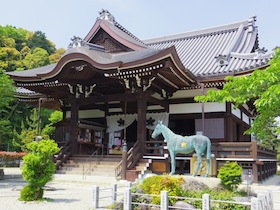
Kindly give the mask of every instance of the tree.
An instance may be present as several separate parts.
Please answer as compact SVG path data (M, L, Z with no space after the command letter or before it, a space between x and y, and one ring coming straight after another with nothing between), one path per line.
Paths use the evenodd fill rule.
M257 115L251 128L245 132L248 134L254 134L261 144L270 145L271 149L279 144L279 139L276 138L280 133L280 128L276 124L275 118L280 115L280 49L278 48L269 64L271 65L264 70L256 70L249 76L244 76L236 77L230 76L225 78L226 82L222 90L209 90L206 96L199 96L195 97L195 101L206 102L210 101L223 102L231 102L237 107L252 101L256 109Z
M8 106L10 102L12 102L14 100L15 88L13 85L13 81L5 74L5 71L0 69L0 109L2 109Z
M22 147L22 141L26 131L31 132L30 130L35 129L33 125L38 125L38 115L33 119L33 123L30 122L33 107L18 101L7 100L6 93L11 89L6 87L6 79L8 78L5 72L36 68L50 64L50 62L57 62L60 57L64 52L64 50L60 49L56 51L55 46L52 42L47 39L44 33L39 31L33 32L7 25L8 26L0 26L0 145L5 146L0 149L11 149L20 150ZM42 128L49 123L48 119L52 111L46 111L42 108L41 117L41 124ZM1 78L4 73L5 78ZM9 84L13 84L11 80ZM5 103L2 107L1 103ZM11 142L15 145L10 144ZM11 95L13 96L15 92Z
M55 130L54 124L62 120L63 118L63 113L60 111L55 111L53 112L52 112L49 118L50 123L48 124L43 128L42 133L43 135L47 135L51 137L52 138L54 138L54 134Z
M15 88L12 84L12 80L5 74L5 71L0 69L0 144L5 145L3 146L7 147L7 141L11 138L12 128L10 123L7 119L7 117L9 113L9 105L14 99Z
M45 33L44 33L40 31L35 31L32 37L27 41L27 45L32 49L39 48L45 49L48 53L50 55L54 53L56 49L55 50L55 45L47 39Z
M24 59L23 62L27 69L31 69L36 68L50 64L49 56L48 52L44 49L40 48L36 48L32 50L31 53L27 54Z
M53 63L57 63L62 56L65 52L65 49L61 48L57 50L56 51L54 54L50 55L50 62Z
M47 139L39 142L34 141L28 144L28 149L29 153L23 157L24 163L22 170L22 177L29 183L20 191L20 200L29 201L38 200L42 199L43 195L43 188L47 182L51 181L52 176L56 169L53 161L52 160L53 155L59 152L58 146L53 140Z
M14 48L7 47L4 47L0 48L0 68L4 69L8 72L10 71L14 71L18 68L22 67L21 56L20 52L18 51Z
M30 37L31 32L21 28L18 28L8 25L4 27L2 26L0 26L0 47L15 47L19 52L26 44L26 40L27 42L28 37ZM14 44L15 42L15 46L11 46L10 44L7 44L12 42L10 42L11 40Z

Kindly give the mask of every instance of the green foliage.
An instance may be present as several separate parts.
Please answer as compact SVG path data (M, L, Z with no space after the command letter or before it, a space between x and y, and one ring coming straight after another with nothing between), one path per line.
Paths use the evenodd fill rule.
M32 53L27 54L24 59L23 62L26 68L29 69L37 68L42 66L46 66L46 65L50 64L49 56L47 51L41 48L35 48L35 49L30 52Z
M55 52L55 48L54 44L47 39L45 33L44 33L40 31L35 31L32 36L27 42L27 45L32 49L38 48L38 47L46 50L48 54L53 54Z
M239 196L243 196L243 195L236 191L232 191L225 189L204 189L206 190L198 191L193 191L189 190L185 191L185 192L184 196L188 198L194 198L201 199L204 193L205 194L209 194L211 200L217 200L211 203L211 210L227 209L230 210L234 209L235 210L247 210L246 206L242 205L234 204L230 203L216 202L219 200L224 201L234 201L232 197ZM192 205L196 208L198 209L202 209L202 201L200 200L195 200L187 199L184 201Z
M237 164L239 163L235 162L231 162L227 161L219 170L218 177L219 178L221 179L221 183L226 189L231 190L236 190L239 184L242 183L242 177L241 179L242 173L242 167Z
M0 110L3 109L9 105L14 99L15 87L11 84L14 82L5 74L4 70L0 69L0 104Z
M22 190L20 200L28 199L28 201L33 200L37 200L42 199L43 193L43 188L47 182L51 181L52 176L56 169L51 157L59 151L58 145L52 140L42 140L39 142L34 141L28 144L27 148L29 152L26 156L23 157L24 163L22 170L22 175L24 179L28 182L27 187Z
M45 126L42 131L42 134L50 136L52 138L54 137L55 129L54 124L62 120L63 118L63 113L60 111L53 111L48 119L50 123L45 125Z
M53 63L57 63L62 56L65 52L65 49L61 48L57 50L56 51L54 54L50 55L50 62Z
M14 71L18 71L26 69L35 68L50 64L50 58L52 62L56 62L65 51L62 48L56 51L55 46L52 42L47 39L44 33L39 31L33 32L20 28L6 25L8 26L0 26L0 120L0 146L6 150L9 149L20 151L21 143L20 135L22 130L37 129L33 127L38 124L37 120L38 118L37 114L30 126L30 117L33 112L31 107L25 104L14 101L15 89L13 85L13 81L7 76L6 72ZM42 108L41 117L41 122L40 124L42 128L49 123L48 119L50 115L50 112L45 112ZM24 124L24 126L20 125Z
M5 147L7 147L8 141L12 136L12 125L8 119L6 118L9 114L9 108L10 110L9 104L13 102L14 98L15 89L13 85L12 84L12 80L10 80L8 76L4 73L4 71L0 69L0 145L5 145Z
M182 177L177 177L166 175L164 176L155 176L149 177L145 179L144 180L141 186L141 189L142 187L144 193L149 194L160 195L160 192L164 190L168 191L169 196L183 196L183 191L180 185L183 184L184 180ZM152 203L155 204L160 204L160 197L158 196L152 196ZM174 198L170 198L169 200L170 204L174 204L178 199Z
M44 191L43 190L42 188L31 185L28 185L24 186L22 190L20 192L20 196L19 200L24 201L28 201L41 200L43 196Z
M202 203L201 199L203 194L209 194L211 199L216 201L211 202L211 210L225 209L232 210L230 209L239 210L245 210L248 208L243 205L237 204L218 202L218 200L225 201L234 201L232 197L246 196L246 192L234 190L235 191L223 188L215 188L211 189L207 187L202 190L197 190L189 189L183 190L183 187L186 183L182 177L168 176L155 176L149 177L143 180L143 181L139 186L135 186L132 188L132 192L136 193L136 189L140 187L145 194L160 195L161 190L166 190L169 192L169 196L173 196L186 197L183 201L188 203L192 205L198 209L202 209ZM139 203L145 202L144 203L160 204L160 196L152 196L152 199L144 195L140 196L134 196L133 201ZM180 199L173 198L169 198L170 205L174 205L173 204ZM190 198L197 198L197 200L189 199Z
M267 146L268 144L272 148L280 142L277 137L280 133L280 127L275 125L275 117L280 116L280 48L275 50L273 58L270 62L270 66L263 70L255 70L250 76L230 77L225 78L227 82L224 86L222 90L209 90L206 96L199 96L195 97L195 101L206 102L210 101L225 102L233 102L237 106L253 102L256 108L258 115L255 119L252 128L246 132L249 133L253 133L257 138L263 142L268 140Z

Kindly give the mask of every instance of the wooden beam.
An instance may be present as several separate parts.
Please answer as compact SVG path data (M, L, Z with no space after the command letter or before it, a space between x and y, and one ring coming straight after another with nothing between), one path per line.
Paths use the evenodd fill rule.
M167 109L167 108L169 105L168 101L157 99L151 96L147 98L147 101L153 104L162 106L163 108Z

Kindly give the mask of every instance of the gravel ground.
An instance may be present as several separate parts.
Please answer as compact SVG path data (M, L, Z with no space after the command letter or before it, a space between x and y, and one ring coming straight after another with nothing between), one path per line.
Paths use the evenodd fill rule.
M71 183L67 183L51 182L47 185L47 189L44 193L44 198L48 198L52 200L51 202L47 201L41 202L26 202L18 201L20 194L20 190L26 183L19 179L0 180L0 209L3 210L48 210L52 209L61 210L65 209L70 210L87 210L91 209L92 203L91 204L92 196L92 186L83 184Z
M98 178L90 180L82 180L80 175L78 180L76 176L61 176L55 177L53 181L49 182L46 186L43 197L51 200L52 201L36 202L24 202L17 200L20 196L20 191L26 183L21 177L20 170L8 169L4 169L5 173L5 178L2 180L0 180L0 210L88 210L92 209L93 187L94 185L99 186L108 186L112 185L111 180L105 177L105 181L100 180ZM101 203L100 202L100 206L105 206L110 204L109 197L108 200ZM107 194L110 192L105 192L102 194Z

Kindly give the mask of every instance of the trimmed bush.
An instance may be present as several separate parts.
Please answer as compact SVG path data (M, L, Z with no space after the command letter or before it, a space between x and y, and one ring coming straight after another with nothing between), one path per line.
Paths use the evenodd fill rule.
M166 190L164 191L168 191L169 196L183 196L184 194L183 190L182 190L181 186L184 182L184 179L181 177L177 177L166 175L164 176L152 176L147 178L143 180L143 182L140 187L143 191L143 193L148 194L160 195L161 191ZM160 196L152 196L152 203L155 204L160 204ZM175 203L178 199L174 198L170 198L169 201L171 205Z
M239 184L242 183L242 167L237 164L239 163L235 162L231 162L227 161L219 170L218 177L219 178L221 179L221 183L223 187L229 190L235 190L237 189Z
M59 151L58 145L52 140L42 140L39 142L33 142L27 145L29 152L26 156L23 157L24 163L22 170L22 177L29 183L21 191L19 200L29 201L38 200L42 199L43 195L43 188L47 182L51 181L52 176L56 169L51 157Z

